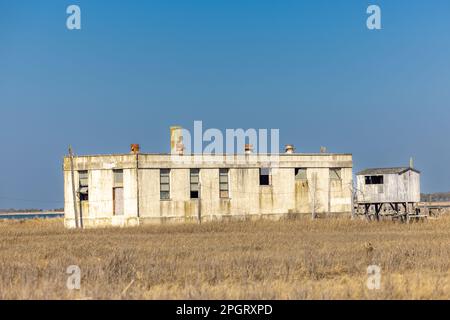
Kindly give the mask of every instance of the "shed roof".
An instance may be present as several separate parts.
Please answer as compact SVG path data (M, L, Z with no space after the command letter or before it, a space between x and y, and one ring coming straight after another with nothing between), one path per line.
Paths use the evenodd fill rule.
M413 168L407 167L394 167L392 168L371 168L363 170L357 173L357 175L372 175L393 174L402 174L410 170L419 173L421 172Z

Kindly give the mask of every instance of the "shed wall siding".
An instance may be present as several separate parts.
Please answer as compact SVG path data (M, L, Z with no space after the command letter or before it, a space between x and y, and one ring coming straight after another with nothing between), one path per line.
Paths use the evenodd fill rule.
M357 201L361 203L370 203L407 202L420 202L420 174L410 170L402 174L384 174L383 177L384 183L381 185L365 185L365 175L357 175L357 186L358 190L357 195Z

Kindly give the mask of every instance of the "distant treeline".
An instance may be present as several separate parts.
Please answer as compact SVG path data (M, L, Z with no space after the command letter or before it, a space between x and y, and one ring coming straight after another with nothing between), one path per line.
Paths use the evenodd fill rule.
M441 202L450 201L450 192L445 192L447 193L439 193L425 194L421 194L421 201L426 202Z
M15 209L11 208L7 209L1 209L0 207L0 213L28 213L47 212L63 212L64 210L63 208L53 209L47 209L49 210L30 208L32 209Z

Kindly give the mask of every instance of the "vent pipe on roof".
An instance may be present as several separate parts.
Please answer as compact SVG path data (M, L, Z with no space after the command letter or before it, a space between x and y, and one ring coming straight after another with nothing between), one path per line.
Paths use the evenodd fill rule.
M410 157L410 161L409 166L410 168L414 168L414 162L413 157Z
M285 147L285 153L288 154L293 154L295 149L293 145L289 144L288 143Z
M130 150L132 154L138 154L140 151L140 145L138 144L131 144L130 146Z

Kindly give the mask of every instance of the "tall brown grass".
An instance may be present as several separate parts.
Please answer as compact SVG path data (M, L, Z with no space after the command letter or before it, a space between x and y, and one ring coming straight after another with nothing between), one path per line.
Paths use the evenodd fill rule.
M12 221L0 223L0 299L440 299L450 299L450 217L442 217L423 223L404 224L389 222L370 223L342 218L334 219L239 222L149 226L122 229L116 228L81 230L65 230L61 220L20 222ZM367 266L375 263L381 267L381 290L370 290L366 288ZM70 265L78 265L81 269L81 290L68 290L66 268Z

